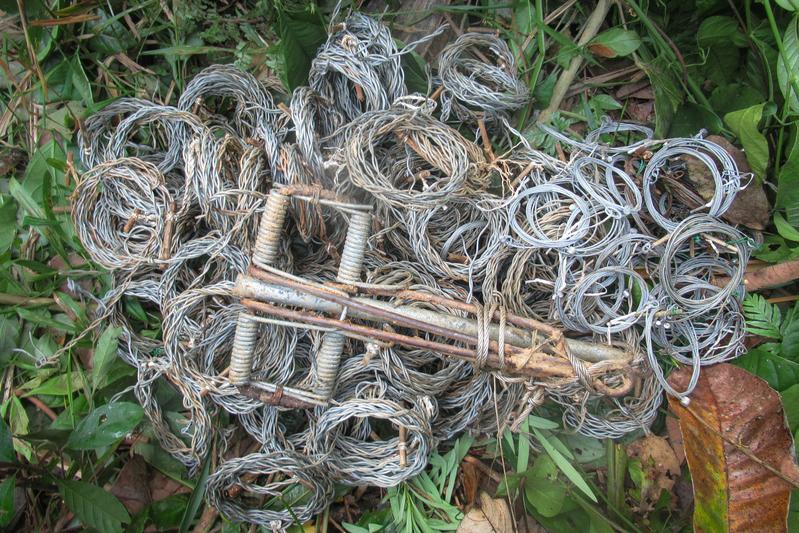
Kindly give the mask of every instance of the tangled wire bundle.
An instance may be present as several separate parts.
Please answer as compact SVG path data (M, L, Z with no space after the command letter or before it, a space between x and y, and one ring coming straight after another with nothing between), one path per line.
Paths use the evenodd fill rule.
M648 426L656 415L664 391L688 399L702 366L734 357L743 351L742 280L753 241L718 219L732 204L742 180L731 156L704 138L654 140L648 127L607 121L580 140L543 126L572 153L568 162L535 150L502 120L528 101L506 43L487 35L465 34L442 53L433 94L443 101L440 113L434 98L407 94L397 49L387 27L356 13L337 25L312 62L309 87L298 87L287 100L250 75L230 66L211 66L189 82L176 108L134 99L119 99L86 121L80 135L81 155L87 170L76 189L72 213L78 235L91 259L113 272L114 287L103 297L96 322L107 318L122 329L119 355L139 372L134 391L164 448L195 470L211 448L220 454L209 482L209 500L230 518L279 528L311 518L332 501L334 484L392 486L423 470L436 445L466 431L505 431L547 400L562 411L564 425L593 437L617 437ZM255 342L251 381L304 387L330 368L317 368L316 357L328 328L302 328L245 314L231 292L237 275L246 271L254 252L271 254L279 268L315 282L334 281L351 212L321 209L325 188L372 207L375 214L362 271L348 274L373 286L398 286L466 302L478 309L478 327L486 329L494 314L528 316L566 330L573 339L623 347L633 358L622 362L566 355L573 377L516 377L484 367L486 346L479 347L475 365L428 350L347 337L330 404L311 409L270 406L259 400L259 389L231 382L236 321ZM715 181L715 195L706 205L687 205L663 183L676 179L686 157L700 161ZM257 224L272 187L305 187L305 199L271 196L288 214L288 222L270 229L282 235L276 250L255 251ZM500 157L466 137L483 120L517 143ZM163 317L161 340L141 335L125 315L130 300ZM180 393L189 420L177 429L169 423L155 392L169 386ZM694 379L685 391L670 388L660 364L671 359L694 367ZM461 311L430 301L401 301L391 302L460 315ZM214 432L215 416L227 412L232 424ZM718 275L732 281L722 288L713 284Z

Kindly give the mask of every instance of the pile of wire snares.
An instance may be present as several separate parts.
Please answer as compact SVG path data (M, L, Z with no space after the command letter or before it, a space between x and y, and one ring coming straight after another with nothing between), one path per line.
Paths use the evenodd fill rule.
M656 140L645 126L607 122L580 141L542 125L570 154L568 162L535 150L505 119L529 101L506 43L492 36L464 34L442 53L431 89L444 105L440 113L434 99L407 92L401 66L402 54L385 26L357 12L337 26L312 63L308 85L285 95L277 82L262 82L230 65L208 67L188 83L175 108L136 99L119 99L87 119L80 133L81 158L87 168L74 193L73 216L79 237L91 259L111 272L114 287L103 297L97 317L122 327L119 355L139 372L133 390L163 448L194 470L209 456L215 466L208 485L209 500L230 518L280 528L311 518L332 501L334 484L392 486L424 469L432 449L466 431L495 433L515 424L548 399L561 409L565 426L590 436L616 438L651 424L665 391L685 399L695 386L701 366L733 358L743 350L742 279L752 242L720 219L742 185L734 160L720 147L701 138ZM235 278L247 269L268 190L290 184L314 185L375 207L375 221L366 256L363 282L412 288L534 318L566 329L570 336L621 346L632 353L637 383L625 397L610 397L597 386L597 376L610 386L624 378L602 365L571 358L576 378L515 378L426 350L348 339L330 407L295 409L271 406L243 394L226 379L239 306L232 293ZM343 214L292 201L282 241L281 269L312 281L334 281L347 224ZM313 382L322 331L260 323L252 379L301 385ZM689 206L671 191L690 157L702 163L715 182L715 194L705 203ZM672 390L663 374L675 361L693 366L694 374L687 391ZM474 141L482 124L513 147L498 157ZM167 389L178 391L185 419L178 423L161 403ZM133 308L162 319L161 337L146 333ZM713 283L720 275L731 281L722 287Z

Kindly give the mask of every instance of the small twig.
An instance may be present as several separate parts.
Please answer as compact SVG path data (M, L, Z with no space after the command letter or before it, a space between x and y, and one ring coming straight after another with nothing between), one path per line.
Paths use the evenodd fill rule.
M35 298L4 293L0 293L0 305L18 305L28 307L52 306L56 305L55 301L51 298L39 297L41 298Z
M206 533L211 530L219 515L219 511L212 506L208 505L203 512L193 530L194 533Z
M48 406L39 399L33 396L26 396L24 398L34 405L38 409L41 411L53 421L57 419L58 415ZM18 390L14 393L19 397L24 391Z
M407 437L407 430L405 426L399 426L399 442L398 446L399 450L399 460L401 468L407 468L407 445L406 441Z
M779 297L774 297L766 299L767 302L774 304L782 303L791 302L799 300L799 295L789 295L785 296Z
M751 292L787 284L798 279L799 279L799 259L767 266L746 274L743 282L747 290ZM714 285L721 287L726 286L730 280L728 277L719 277L714 280Z
M489 159L490 163L493 163L496 159L495 155L492 148L491 143L485 124L484 120L482 118L478 120L478 124L485 152Z
M24 0L17 0L18 10L23 31L25 37L26 45L29 57L33 65L42 86L42 89L45 102L48 98L48 89L45 76L38 61L28 30L28 25L27 16L25 11Z
M503 479L502 475L492 469L485 464L478 458L470 455L466 455L463 460L464 462L468 462L476 467L495 482L497 483L501 483Z

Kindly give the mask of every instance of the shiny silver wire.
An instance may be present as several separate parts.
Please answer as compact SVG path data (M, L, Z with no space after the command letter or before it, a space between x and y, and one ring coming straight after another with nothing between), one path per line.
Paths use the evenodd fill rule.
M547 400L560 409L565 427L596 438L617 438L648 427L656 416L664 391L688 402L703 366L736 357L744 351L743 278L754 241L718 218L732 205L742 178L730 155L718 145L701 138L655 140L649 127L606 120L582 139L541 125L569 154L559 160L535 149L510 125L509 116L529 99L506 44L493 36L465 34L440 57L441 109L432 98L408 93L400 60L416 43L399 50L384 24L354 13L335 25L313 61L308 85L288 95L229 64L209 67L189 81L175 108L137 99L118 99L87 119L79 132L80 159L87 168L75 189L72 219L88 257L110 271L111 288L98 302L96 318L86 335L106 320L120 327L119 357L137 370L133 391L162 447L193 471L213 449L216 468L209 479L208 498L228 518L278 530L311 518L333 501L333 484L393 486L424 470L434 447L466 431L492 433L518 422ZM252 266L289 272L311 282L335 281L414 290L471 303L483 333L494 315L520 314L563 329L570 338L620 347L632 357L627 361L586 361L565 353L574 375L567 378L522 378L484 368L488 334L478 335L477 365L419 349L363 339L345 339L327 358L318 356L335 330L305 328L246 312L233 295L235 278ZM308 391L321 384L330 406L302 409L266 404L259 395L285 386ZM443 122L452 119L472 127L481 119L513 148L489 161L480 147ZM698 204L668 190L690 168L706 168L716 187L713 197ZM373 218L350 206L338 213L324 207L323 188L368 206ZM693 374L686 390L673 390L665 376L675 364L691 365ZM177 424L160 403L162 388L175 390L183 405ZM388 302L459 314L457 309L394 297ZM283 187L303 185L311 192L300 198L282 194ZM140 320L161 321L162 333L153 335ZM222 413L231 421L225 428L214 425ZM353 226L359 246L346 245ZM542 341L531 333L531 347Z

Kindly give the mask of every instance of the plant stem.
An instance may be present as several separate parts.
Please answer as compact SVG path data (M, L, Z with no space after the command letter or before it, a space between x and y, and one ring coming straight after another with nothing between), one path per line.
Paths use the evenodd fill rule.
M569 66L560 76L553 90L552 98L548 106L539 116L538 121L542 123L548 122L554 112L558 110L571 84L576 76L582 65L583 59L581 55L577 55L572 60ZM599 0L594 10L591 14L586 22L581 36L577 43L578 47L583 47L597 34L610 8L611 4L610 0Z
M779 53L785 63L785 68L789 77L790 84L797 99L799 99L799 81L798 81L795 73L788 63L788 57L786 53L782 37L780 33L771 7L770 0L764 0L763 3L771 31L775 39ZM786 101L785 105L789 106L790 100L790 96L786 94Z

